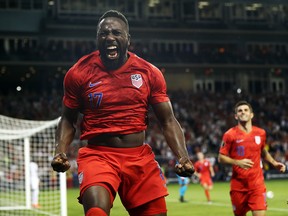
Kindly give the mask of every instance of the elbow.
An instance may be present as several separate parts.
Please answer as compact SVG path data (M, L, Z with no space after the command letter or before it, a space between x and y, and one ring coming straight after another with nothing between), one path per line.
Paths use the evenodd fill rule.
M219 154L218 157L218 163L223 163L223 157L222 159L221 154Z

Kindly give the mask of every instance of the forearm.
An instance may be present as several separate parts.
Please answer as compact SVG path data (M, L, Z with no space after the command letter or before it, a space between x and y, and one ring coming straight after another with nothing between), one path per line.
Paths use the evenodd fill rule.
M171 149L175 156L179 159L183 157L189 158L185 142L185 139L182 128L181 127L177 120L174 118L170 121L166 123L168 124L162 125L163 133L165 137L166 141L168 145Z
M237 165L237 160L231 158L225 155L221 154L219 154L218 159L219 162L223 164L233 165Z
M263 150L262 152L262 156L264 160L268 162L274 166L278 165L277 164L277 162L271 155L267 150Z
M69 145L70 145L74 138L76 130L72 123L71 123L64 118L62 117L59 123L56 131L55 148L55 154L62 153L66 153L67 150Z

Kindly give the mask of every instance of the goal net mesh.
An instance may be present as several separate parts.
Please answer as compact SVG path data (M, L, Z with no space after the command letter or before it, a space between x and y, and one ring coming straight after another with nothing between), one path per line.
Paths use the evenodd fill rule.
M37 121L18 119L0 115L0 215L10 216L11 215L23 216L40 215L56 215L67 216L66 191L66 175L63 173L60 174L53 171L50 164L52 159L54 149L55 131L59 119L48 121ZM36 163L38 179L39 184L33 180L32 171L30 164L32 161ZM37 205L35 205L35 199L38 200ZM39 190L38 196L34 193Z

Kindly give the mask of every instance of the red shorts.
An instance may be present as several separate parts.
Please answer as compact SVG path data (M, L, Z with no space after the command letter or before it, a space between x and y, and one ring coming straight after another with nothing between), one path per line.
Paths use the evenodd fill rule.
M213 184L213 182L210 176L208 177L201 177L200 179L200 183L201 185L205 185L205 184L209 186L212 186Z
M258 210L267 210L266 193L266 189L264 188L259 188L259 189L247 191L248 192L240 191L230 191L230 195L233 209L235 215L246 215L247 212L251 210L253 211Z
M112 202L117 191L126 210L134 208L161 197L167 196L168 194L164 176L158 163L155 159L155 156L150 146L146 144L142 146L133 148L117 148L89 145L80 149L79 152L77 161L78 165L78 175L80 187L80 200L83 193L89 187L99 184L104 184L109 186L107 188L112 196Z

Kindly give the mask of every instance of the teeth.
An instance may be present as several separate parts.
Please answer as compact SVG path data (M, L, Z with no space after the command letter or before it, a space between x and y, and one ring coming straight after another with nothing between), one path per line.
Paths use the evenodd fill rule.
M110 46L106 48L110 50L112 49L116 49L118 47L114 46Z

